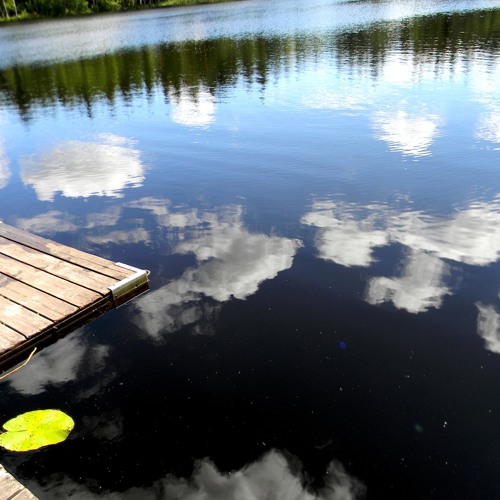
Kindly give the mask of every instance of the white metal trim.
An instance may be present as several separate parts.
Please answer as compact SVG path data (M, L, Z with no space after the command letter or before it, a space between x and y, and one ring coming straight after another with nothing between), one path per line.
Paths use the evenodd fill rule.
M134 274L120 281L114 285L108 287L112 294L114 304L116 308L124 302L121 298L136 288L148 282L149 271L136 268L123 263L117 262L116 265L129 270L134 271Z

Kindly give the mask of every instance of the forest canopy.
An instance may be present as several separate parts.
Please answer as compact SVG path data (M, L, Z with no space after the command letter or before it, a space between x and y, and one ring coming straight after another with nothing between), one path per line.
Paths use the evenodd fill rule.
M162 7L214 3L218 3L231 0L0 0L0 21L55 17L90 14L94 13L103 12L123 11L149 7Z

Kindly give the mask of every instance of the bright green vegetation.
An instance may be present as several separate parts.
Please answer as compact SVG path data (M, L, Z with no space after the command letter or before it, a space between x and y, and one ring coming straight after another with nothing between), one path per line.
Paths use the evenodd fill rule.
M47 409L49 410L38 410L27 412L7 421L3 426L5 432L0 435L0 446L11 451L24 452L38 449L50 445L59 443L65 440L74 427L74 422L72 418L60 410Z
M121 11L153 7L164 7L183 6L200 4L221 3L235 0L0 0L0 22L7 21L40 18L55 17L90 14L100 12L106 12Z
M196 5L200 4L221 3L232 1L235 0L165 0L157 5L162 7L179 6Z

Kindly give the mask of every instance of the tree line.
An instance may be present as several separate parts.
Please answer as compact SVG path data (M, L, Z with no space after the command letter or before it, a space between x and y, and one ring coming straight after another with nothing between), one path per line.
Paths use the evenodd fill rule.
M58 17L76 15L83 15L101 12L123 11L158 6L165 7L183 5L188 5L225 2L230 0L0 0L0 21L30 19L37 18Z
M203 88L215 94L229 88L240 78L250 85L259 85L263 88L279 74L290 71L307 60L319 60L324 53L334 54L340 66L349 66L355 71L368 69L375 77L383 68L387 57L395 47L403 48L415 64L448 61L451 68L456 63L473 62L480 47L482 57L494 67L499 48L498 27L500 23L500 10L493 9L476 12L441 14L393 23L380 23L377 27L355 32L340 32L331 37L304 37L300 35L248 38L222 38L159 44L88 58L51 64L17 65L0 69L0 105L13 106L24 121L29 122L33 107L53 108L59 105L66 107L85 107L90 115L96 102L107 101L112 109L115 100L132 101L135 95L142 93L152 97L158 90L169 100L179 95L183 89L190 89L195 99L198 89Z

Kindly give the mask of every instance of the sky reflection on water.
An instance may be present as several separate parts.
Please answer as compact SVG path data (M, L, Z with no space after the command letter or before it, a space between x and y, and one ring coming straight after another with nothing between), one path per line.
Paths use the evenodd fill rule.
M32 406L62 406L78 421L70 440L62 445L25 456L1 455L0 461L43 498L227 498L345 499L367 498L497 498L500 494L497 383L500 372L500 186L497 169L500 138L498 12L496 2L355 2L256 0L232 4L40 23L0 29L0 217L7 223L108 258L151 270L151 291L44 349L24 369L1 383L4 420Z
M144 179L143 168L140 159L140 152L133 148L133 141L109 134L95 138L101 142L65 141L58 143L54 149L34 158L20 158L21 176L24 183L33 187L39 200L44 201L52 201L57 192L68 198L96 196L121 197L123 189L141 186Z

